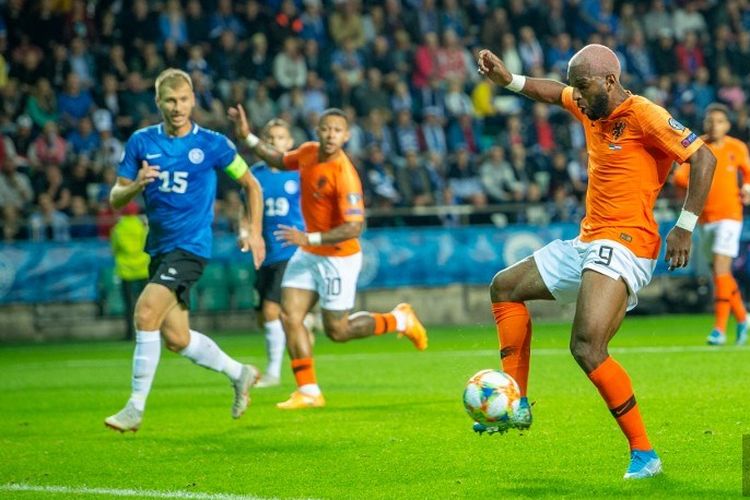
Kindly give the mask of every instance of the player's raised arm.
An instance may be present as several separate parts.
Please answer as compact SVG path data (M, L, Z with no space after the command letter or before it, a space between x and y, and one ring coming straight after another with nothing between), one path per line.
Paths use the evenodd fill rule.
M489 50L483 48L478 55L478 72L495 83L514 92L520 93L533 100L545 103L561 105L561 97L565 84L554 80L533 78L512 74L499 57Z
M285 165L283 159L284 155L270 144L253 134L245 111L240 103L235 107L229 107L228 112L228 117L235 125L235 132L239 140L243 140L253 151L257 155L270 166L277 169L285 169Z
M687 195L679 218L675 226L668 235L666 240L667 246L665 258L671 268L685 267L688 263L692 239L692 233L703 208L712 183L716 161L715 156L707 146L704 144L689 157L690 172Z
M115 184L110 191L109 201L113 209L118 210L128 203L150 183L157 179L159 174L159 167L150 165L144 160L140 169L138 170L136 178L132 180L119 175Z

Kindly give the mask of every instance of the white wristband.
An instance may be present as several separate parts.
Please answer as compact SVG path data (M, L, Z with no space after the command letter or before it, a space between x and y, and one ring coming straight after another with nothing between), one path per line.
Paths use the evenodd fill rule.
M250 133L246 136L245 140L246 144L251 148L254 148L260 141L260 139L252 133Z
M510 83L505 86L505 88L513 92L519 93L523 90L526 80L526 76L516 74L512 74L512 79Z
M675 225L677 227L679 227L688 231L693 232L698 220L698 216L691 212L687 211L683 209Z
M310 246L320 246L322 243L322 236L321 232L316 232L312 233L306 233L307 239Z

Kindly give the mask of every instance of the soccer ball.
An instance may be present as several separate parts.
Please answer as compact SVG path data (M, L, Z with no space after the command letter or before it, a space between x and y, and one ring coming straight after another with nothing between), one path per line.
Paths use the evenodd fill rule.
M468 380L463 395L463 402L467 413L473 420L486 426L497 427L505 430L511 426L513 416L518 408L520 399L520 390L515 380L505 372L498 370L486 369L477 373Z

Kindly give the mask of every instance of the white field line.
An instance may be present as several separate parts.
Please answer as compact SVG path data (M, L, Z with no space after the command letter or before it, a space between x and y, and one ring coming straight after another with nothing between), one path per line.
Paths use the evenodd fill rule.
M247 495L243 495L219 493L202 493L176 490L166 491L139 489L100 488L61 486L42 486L19 483L0 484L0 492L33 492L43 494L92 495L99 495L115 497L157 498L203 500L270 500L270 499Z
M460 358L496 355L498 351L490 349L478 349L474 350L438 351L418 353L408 351L400 352L323 354L314 356L318 360L343 362L350 361L362 361L384 359L423 357L438 358ZM719 347L704 345L705 346L654 346L616 347L608 349L611 354L628 355L673 353L677 354L690 353L709 353L750 352L750 346L729 346ZM33 362L3 363L4 368L22 367L26 369L56 365L66 368L99 368L123 366L129 366L132 362L130 358L125 357L121 359L80 359L56 360ZM566 348L532 348L532 356L570 356L570 351ZM160 365L187 362L179 357L171 356L160 359Z

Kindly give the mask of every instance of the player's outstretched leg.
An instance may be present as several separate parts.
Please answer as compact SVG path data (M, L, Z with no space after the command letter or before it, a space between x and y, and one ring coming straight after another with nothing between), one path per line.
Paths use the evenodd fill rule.
M570 345L573 356L598 390L629 443L631 454L630 464L624 476L625 480L651 477L662 472L661 462L650 444L628 374L619 363L609 356L607 348L609 342L618 329L624 317L628 301L628 290L622 279L615 280L592 270L584 270L582 277Z
M426 330L416 314L413 307L407 303L401 303L388 313L380 313L361 311L348 316L348 333L341 335L339 340L347 340L355 338L360 338L372 335L379 336L388 333L397 333L399 338L404 337L408 338L419 351L425 350L428 346L428 338Z
M530 315L524 301L538 299L553 300L539 272L535 260L531 257L496 274L490 286L490 296L499 345L502 369L512 377L519 385L521 396L519 407L513 419L513 427L523 430L528 429L532 423L531 406L528 401L527 393L530 358L530 345L532 332ZM491 430L475 422L474 431L480 433Z
M225 374L231 382L234 392L234 397L231 412L232 417L236 419L242 416L250 403L249 390L256 383L260 376L260 372L253 366L248 364L244 365L226 354L212 339L194 330L189 330L189 341L185 347L177 352L198 365L211 370Z

